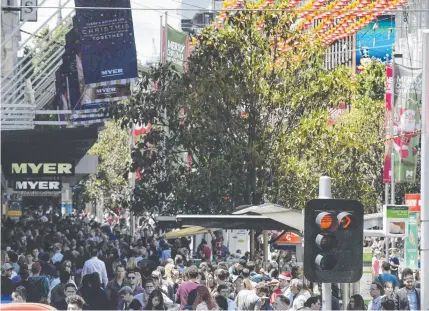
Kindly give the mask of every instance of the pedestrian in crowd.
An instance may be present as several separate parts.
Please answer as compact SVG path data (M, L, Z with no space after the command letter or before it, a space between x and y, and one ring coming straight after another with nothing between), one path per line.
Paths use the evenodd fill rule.
M160 290L158 289L154 289L150 294L148 298L148 302L146 307L145 310L167 310L167 309L164 302L164 296Z
M395 292L395 310L420 310L421 302L421 296L420 289L415 288L415 280L413 275L408 275L404 280L405 287L404 287Z
M214 311L219 310L217 305L215 301L211 295L210 296L210 292L206 286L202 285L198 287L197 291L197 295L193 305L193 310L197 310L197 311L201 310L208 311Z
M50 302L52 303L50 304L58 310L66 310L67 308L67 303L66 301L68 297L72 296L77 294L77 289L74 283L68 283L64 285L64 294L62 299L56 302Z
M319 296L311 296L313 297L309 297L304 304L304 307L309 309L310 310L320 310L321 308L321 297Z
M372 299L369 304L368 309L368 310L372 311L377 310L381 310L381 296L383 292L383 288L381 284L377 282L372 282L371 286L370 287L370 294L372 298Z
M27 300L27 292L25 288L26 287L20 286L16 288L12 294L12 301L15 303L25 303Z
M99 252L98 248L93 247L90 252L91 258L85 262L85 263L82 270L81 275L83 278L86 274L90 274L96 272L97 272L100 277L101 284L102 282L106 288L107 287L108 281L107 273L105 263L102 261L97 257Z
M374 281L382 285L383 286L385 282L392 282L394 286L394 288L396 291L399 287L399 281L397 277L395 275L391 274L390 263L388 262L384 262L383 261L382 266L383 273L376 277Z
M86 215L61 217L53 214L42 214L36 220L23 222L5 221L2 230L2 299L2 303L18 302L22 303L35 302L50 304L58 310L187 310L320 310L321 287L317 284L307 283L302 275L302 267L298 266L296 254L289 251L275 252L269 262L264 263L259 251L252 258L247 250L244 255L237 251L235 256L225 258L228 253L221 232L213 234L211 247L204 241L196 254L191 252L189 239L166 240L157 235L155 229L143 230L140 236L130 237L124 224L116 226L115 222L101 224ZM390 263L382 263L382 274L373 269L373 275L376 282L370 285L371 299L368 310L418 309L420 305L420 294L411 269L402 269L401 290L396 289L400 282L390 271ZM360 295L354 295L347 306L347 310L365 310L364 301ZM340 310L339 288L334 282L331 287L333 310ZM194 256L202 260L199 268L192 264ZM378 239L373 239L372 245L378 250Z
M347 307L347 310L367 310L366 306L365 305L364 300L361 295L357 294L350 297L349 303Z
M398 278L399 269L400 263L400 257L399 250L394 248L392 256L389 258L390 268L391 274L397 277Z
M66 301L67 303L67 310L70 311L79 311L83 310L85 303L85 301L80 296L76 295L72 295L72 296L67 297Z
M290 308L291 302L289 299L289 298L282 294L281 294L277 296L273 304L273 310L287 310Z
M38 262L34 262L32 266L31 272L33 276L30 276L29 281L34 284L35 289L36 301L40 301L42 299L46 299L48 298L49 290L49 280L47 276L45 275L41 275L42 268L40 264Z

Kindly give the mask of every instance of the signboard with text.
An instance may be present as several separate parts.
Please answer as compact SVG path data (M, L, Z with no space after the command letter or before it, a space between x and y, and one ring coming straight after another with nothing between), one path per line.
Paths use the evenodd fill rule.
M393 237L406 237L408 233L409 209L407 205L383 205L383 225L384 231L386 236Z
M15 181L14 182L14 188L13 186L14 191L39 191L43 192L50 191L56 191L60 192L61 190L61 181L57 180L17 180Z
M37 163L11 163L11 166L7 169L9 169L9 173L13 176L63 176L74 176L74 167L73 163L45 163L39 162Z

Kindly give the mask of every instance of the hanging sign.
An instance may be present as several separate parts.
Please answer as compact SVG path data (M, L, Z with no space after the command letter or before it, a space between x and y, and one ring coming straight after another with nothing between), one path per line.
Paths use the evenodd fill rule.
M14 181L14 191L42 191L40 192L49 191L61 191L61 181L57 180L24 180L20 181L16 180L18 181Z
M409 209L407 205L383 205L383 228L386 236L393 237L406 237L408 233Z
M38 2L37 0L21 0L20 19L20 21L35 22L37 22L37 10Z
M405 204L409 206L409 211L412 212L420 212L421 210L421 194L405 194Z
M405 255L406 267L413 269L418 269L418 234L417 213L409 213L409 230L408 235L405 239Z

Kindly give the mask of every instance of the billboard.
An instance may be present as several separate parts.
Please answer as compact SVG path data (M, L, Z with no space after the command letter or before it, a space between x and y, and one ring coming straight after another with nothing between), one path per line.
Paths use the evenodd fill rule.
M123 9L114 10L90 9L76 9L76 15L74 20L76 29L80 39L82 63L85 82L91 86L97 83L104 82L111 82L108 84L116 84L118 80L133 79L138 76L136 50L132 17L131 10ZM95 7L130 8L130 0L75 0L75 7Z
M363 66L373 59L377 59L383 62L389 62L392 58L392 48L395 42L395 19L394 15L387 15L385 16L381 16L375 21L358 31L356 35L356 62L357 66Z

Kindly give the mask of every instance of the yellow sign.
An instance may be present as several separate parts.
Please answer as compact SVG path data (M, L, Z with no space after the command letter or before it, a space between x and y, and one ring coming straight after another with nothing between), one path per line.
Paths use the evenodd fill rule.
M7 215L11 217L20 217L22 215L22 211L18 210L8 210Z

